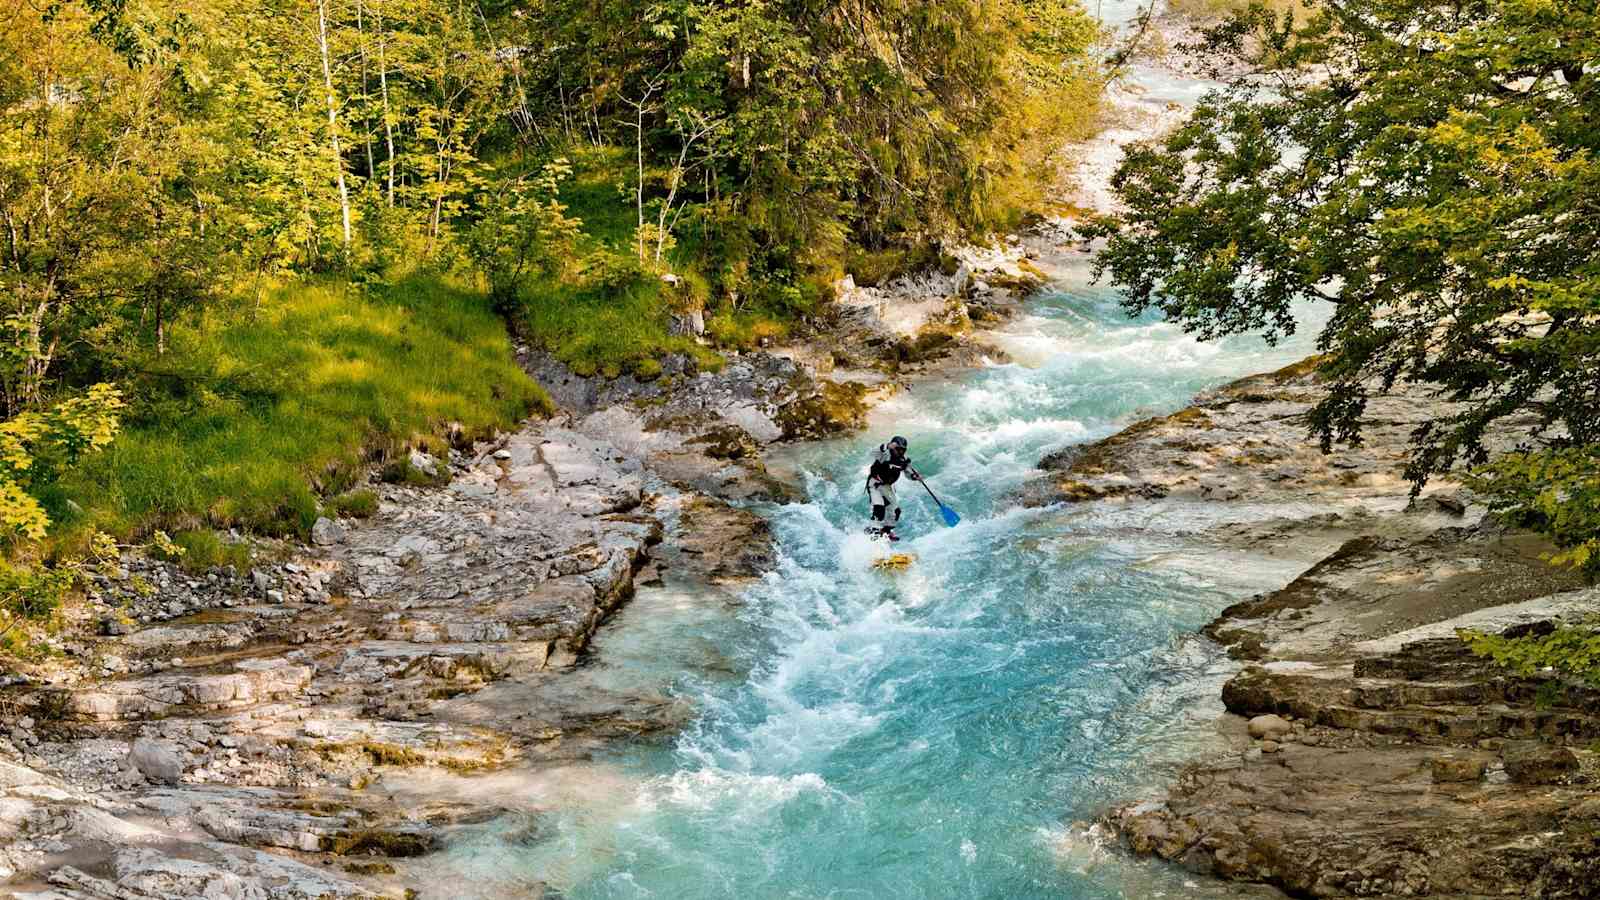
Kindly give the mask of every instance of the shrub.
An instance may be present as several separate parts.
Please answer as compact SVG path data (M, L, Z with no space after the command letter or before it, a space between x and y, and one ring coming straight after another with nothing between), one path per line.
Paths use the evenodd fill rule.
M1545 633L1535 633L1510 637L1464 629L1456 632L1476 655L1493 659L1497 663L1523 676L1532 676L1547 668L1600 688L1600 631L1590 624L1557 626Z

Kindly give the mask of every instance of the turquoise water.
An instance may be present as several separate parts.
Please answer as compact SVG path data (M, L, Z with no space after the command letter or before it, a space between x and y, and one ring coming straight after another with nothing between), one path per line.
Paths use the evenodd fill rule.
M918 387L878 409L868 435L805 446L781 462L804 477L811 501L766 509L778 538L779 567L732 604L668 589L644 592L602 636L597 653L613 685L652 684L689 699L699 712L692 726L675 740L587 763L574 802L544 817L534 847L481 844L459 853L465 870L505 880L509 868L550 883L568 898L983 898L1237 895L1108 851L1087 819L1171 775L1174 763L1216 744L1217 689L1230 664L1192 632L1240 595L1282 583L1289 574L1242 560L1221 559L1183 535L1218 520L1223 508L1199 503L1096 504L1023 512L1003 501L1046 451L1110 434L1135 418L1181 407L1200 389L1303 357L1303 342L1271 350L1249 340L1202 346L1160 320L1127 320L1112 294L1070 271L999 338L1016 361ZM868 449L896 432L908 436L917 465L965 521L949 530L914 483L902 486L904 549L918 558L907 572L888 576L869 567L882 548L859 533L868 509L861 487Z

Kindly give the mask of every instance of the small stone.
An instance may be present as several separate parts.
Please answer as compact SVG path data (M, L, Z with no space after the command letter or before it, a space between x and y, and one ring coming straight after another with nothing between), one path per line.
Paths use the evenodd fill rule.
M182 758L176 746L169 742L143 738L135 741L130 750L129 758L134 767L152 781L170 784L175 783L182 777L184 769Z
M1292 731L1292 726L1284 719L1276 715L1268 715L1254 716L1247 725L1249 736L1255 739L1275 740Z
M100 620L100 633L105 636L121 636L130 633L131 629L126 619L119 615L107 615Z
M1436 783L1470 783L1482 780L1486 770L1486 762L1480 757L1462 757L1446 755L1430 759L1429 763L1432 781Z
M1271 740L1264 740L1260 747L1262 753L1267 754L1277 753L1281 749L1281 745L1277 741Z
M280 604L284 602L285 598L283 591L274 589L266 591L266 599L269 603Z
M250 575L253 588L259 594L263 595L268 591L271 586L271 578L266 573L259 569L252 569Z
M32 730L35 725L35 720L28 716L23 716L17 721L17 726L25 730Z
M501 449L493 452L493 457L498 460L508 460L512 458L512 454L509 450Z

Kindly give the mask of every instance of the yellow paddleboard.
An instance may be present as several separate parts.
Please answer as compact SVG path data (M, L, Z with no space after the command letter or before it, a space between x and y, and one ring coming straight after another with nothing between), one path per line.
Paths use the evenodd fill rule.
M896 571L908 568L916 560L912 554L898 553L874 560L872 564L874 568L885 571Z

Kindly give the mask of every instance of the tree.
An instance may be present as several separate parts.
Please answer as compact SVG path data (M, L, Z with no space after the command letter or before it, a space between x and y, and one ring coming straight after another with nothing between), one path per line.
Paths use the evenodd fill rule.
M572 175L572 168L566 159L558 159L545 165L536 177L507 180L477 198L474 206L483 215L466 234L466 248L469 256L488 282L491 297L501 308L510 309L525 278L534 273L552 274L570 261L581 221L566 215L567 207L559 201L560 184Z
M1550 497L1539 484L1559 459L1563 478L1571 477L1574 452L1591 459L1600 434L1600 55L1600 18L1593 3L1481 0L1464 4L1405 0L1314 0L1303 17L1276 16L1258 4L1208 31L1199 52L1236 72L1166 138L1130 149L1112 181L1125 211L1092 224L1085 235L1108 240L1097 269L1125 289L1130 311L1157 308L1203 338L1257 330L1272 339L1294 332L1294 302L1310 297L1333 305L1333 315L1319 337L1330 390L1310 419L1325 448L1359 441L1368 396L1402 382L1429 386L1460 406L1417 430L1407 473L1418 488L1430 475L1490 460L1490 427L1518 427L1524 445L1516 463L1480 484L1490 489L1532 488L1503 500L1535 523L1552 521L1530 497ZM1600 517L1590 514L1587 526L1555 532L1569 546L1600 536ZM1557 498L1595 495L1591 487L1555 489Z

